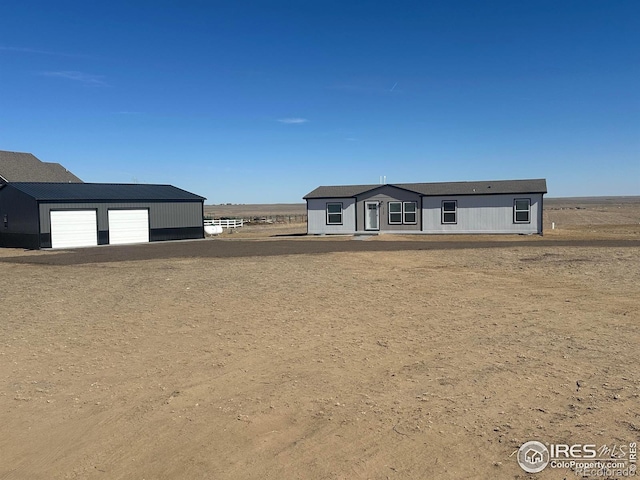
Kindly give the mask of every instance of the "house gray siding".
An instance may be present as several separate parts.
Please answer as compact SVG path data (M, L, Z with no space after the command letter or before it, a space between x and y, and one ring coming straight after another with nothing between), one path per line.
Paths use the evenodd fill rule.
M357 208L357 231L365 231L365 203L375 201L379 202L380 207L380 232L391 231L419 231L421 227L421 217L420 213L421 205L421 198L418 194L401 189L389 185L385 185L371 191L363 193L357 197L356 210ZM416 224L389 224L389 202L398 202L417 202Z
M523 194L485 195L435 196L423 197L422 215L423 233L441 233L452 234L456 233L491 234L501 233L510 234L542 234L542 194L537 193ZM514 223L514 200L520 198L529 198L531 202L530 223ZM447 200L455 200L457 204L457 224L442 224L442 202Z
M13 188L9 184L0 189L0 247L15 247L35 249L39 248L38 214L37 203L33 198ZM6 215L7 221L6 227L4 220Z
M39 215L41 243L41 247L47 248L51 246L50 214L51 210L96 210L98 225L98 244L109 244L108 229L108 211L112 209L149 209L150 241L157 241L200 238L204 238L203 221L203 201L178 202L46 202L42 201L39 206Z
M376 185L354 185L320 186L303 197L307 201L308 217L308 232L315 234L348 233L373 233L468 234L543 234L543 197L547 192L546 179L536 179L423 183L407 183ZM417 223L405 223L406 215L402 213L402 223L389 223L390 202L404 202L415 202L417 209ZM326 205L331 202L343 202L345 206L343 226L329 226L326 222ZM516 199L529 199L528 222L522 212L518 212L521 221L516 221L515 203ZM369 202L376 203L379 214L379 229L366 229L376 210ZM456 201L455 215L449 211L443 219L443 205L444 201Z
M319 199L307 199L307 234L351 234L355 233L356 217L355 198L323 198ZM327 225L327 203L341 203L343 207L343 212L342 225Z

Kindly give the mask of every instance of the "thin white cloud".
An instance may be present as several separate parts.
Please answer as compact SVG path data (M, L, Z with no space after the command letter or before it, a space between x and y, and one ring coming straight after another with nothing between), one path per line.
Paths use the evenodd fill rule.
M286 124L301 124L306 123L310 120L303 118L281 118L283 119L278 119L279 122Z
M89 74L77 71L50 71L48 72L42 72L41 75L49 77L61 78L78 82L82 83L89 86L109 86L104 80L104 76Z
M337 85L326 87L330 90L334 90L358 94L363 94L378 95L383 94L387 95L391 93L396 94L402 91L398 86L398 82L395 82L391 88L379 86L350 85L348 84Z
M26 47L0 46L0 52L7 52L22 53L43 55L58 56L68 57L83 58L87 58L86 55L70 53L62 52L57 52Z

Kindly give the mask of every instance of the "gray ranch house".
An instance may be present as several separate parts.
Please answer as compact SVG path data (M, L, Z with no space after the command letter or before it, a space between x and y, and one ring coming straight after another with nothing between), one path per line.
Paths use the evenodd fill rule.
M458 234L543 234L543 195L547 192L546 179L513 180L461 182L420 183L326 186L320 186L303 197L307 204L307 234L372 234L377 233Z

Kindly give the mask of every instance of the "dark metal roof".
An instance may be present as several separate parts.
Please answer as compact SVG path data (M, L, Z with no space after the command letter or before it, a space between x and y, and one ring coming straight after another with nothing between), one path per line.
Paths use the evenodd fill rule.
M81 202L104 201L204 201L205 198L170 185L131 184L81 183L50 183L28 182L13 182L8 185L40 201L76 201Z
M11 182L65 182L80 183L83 181L58 163L43 162L30 153L4 151L0 151L0 181Z
M537 193L547 193L546 179L526 179L521 180L472 181L466 182L411 183L384 184L388 186L404 189L425 196L483 195L492 194L514 194ZM379 184L369 185L321 186L306 195L303 199L326 198L336 198L355 197L364 193L383 186Z

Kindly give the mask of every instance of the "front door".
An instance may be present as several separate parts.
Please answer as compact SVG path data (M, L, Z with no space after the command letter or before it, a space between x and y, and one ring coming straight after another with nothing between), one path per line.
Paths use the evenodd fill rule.
M365 202L365 230L379 230L379 202Z

